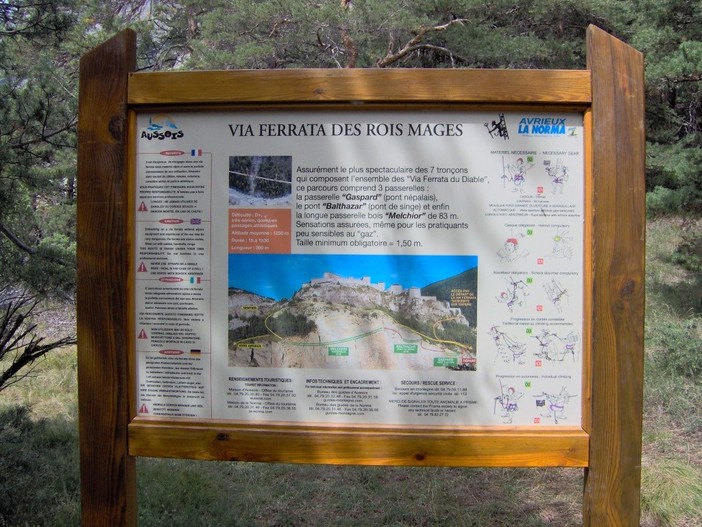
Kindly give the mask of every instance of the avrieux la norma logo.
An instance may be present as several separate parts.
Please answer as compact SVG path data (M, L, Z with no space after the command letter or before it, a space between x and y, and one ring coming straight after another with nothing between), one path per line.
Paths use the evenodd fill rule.
M565 136L567 135L572 136L576 135L576 127L566 125L566 117L525 117L520 118L518 126L518 135Z
M179 139L184 136L184 132L180 130L172 116L164 114L157 115L149 116L149 125L141 134L141 139L154 140Z

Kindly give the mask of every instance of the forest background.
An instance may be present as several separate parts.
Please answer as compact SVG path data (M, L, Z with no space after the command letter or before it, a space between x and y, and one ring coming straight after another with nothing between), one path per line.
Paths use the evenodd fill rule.
M646 185L649 222L647 268L646 395L642 508L645 525L702 525L702 275L702 3L697 0L414 0L206 0L0 0L0 525L77 525L78 505L74 327L72 318L75 287L76 162L78 66L80 56L128 26L137 31L139 70L274 68L510 68L585 69L585 28L593 23L643 52L646 66ZM164 499L166 483L196 488L201 501L208 504L212 525L316 525L339 524L339 514L347 511L350 525L578 525L581 474L564 471L433 471L227 466L144 459L140 474L140 519L144 525L175 525L204 516L200 508ZM430 490L432 495L406 502L394 495L392 506L380 499L391 488ZM352 501L328 491L335 483L354 488ZM250 485L262 485L278 495L256 495ZM320 481L321 487L298 485L301 477ZM222 495L222 505L213 505L215 486ZM310 507L311 494L318 501L323 505Z

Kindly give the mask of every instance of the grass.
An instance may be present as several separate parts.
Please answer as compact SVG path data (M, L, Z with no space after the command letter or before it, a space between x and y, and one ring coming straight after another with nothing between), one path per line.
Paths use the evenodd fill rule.
M550 525L567 526L581 524L578 500L582 483L580 471L559 469L550 474L545 470L503 469L492 470L380 467L332 467L301 465L279 465L139 459L139 495L143 502L140 507L140 525L165 526L205 525L318 526L332 525L341 527L377 525L396 526L509 526L517 524L534 527ZM192 490L192 496L184 504L182 496Z
M655 525L676 525L689 527L702 525L702 471L688 460L667 456L661 456L656 458L645 457L642 469L642 508L643 516L653 521Z
M469 469L285 465L139 458L137 462L139 526L292 526L481 526L565 527L581 525L583 471L574 469ZM679 267L673 255L680 235L676 219L657 219L650 222L648 236L645 405L642 471L642 526L647 527L702 527L702 387L698 361L702 359L702 288L699 276ZM0 394L0 526L74 526L79 524L78 442L76 426L76 368L75 349L51 353L38 366L33 375Z
M702 527L702 415L702 275L684 269L677 264L675 252L681 240L680 221L674 218L662 218L648 222L647 247L646 361L644 399L644 452L642 462L642 526Z

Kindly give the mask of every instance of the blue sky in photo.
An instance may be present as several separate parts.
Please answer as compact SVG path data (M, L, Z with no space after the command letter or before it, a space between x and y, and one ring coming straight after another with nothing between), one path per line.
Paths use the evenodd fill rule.
M423 287L438 281L454 276L477 266L478 262L477 256L450 256L380 255L278 254L229 254L228 282L230 288L237 288L277 300L291 297L302 285L314 278L321 278L326 271L344 277L360 278L368 275L373 283L385 282L386 288L393 284L400 284L405 288L414 287Z

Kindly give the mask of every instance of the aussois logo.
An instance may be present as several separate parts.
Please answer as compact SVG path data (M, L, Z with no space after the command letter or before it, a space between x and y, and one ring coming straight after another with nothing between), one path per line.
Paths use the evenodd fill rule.
M149 117L149 125L141 134L141 139L154 140L164 140L169 139L174 140L184 137L184 132L179 129L173 118L169 115L156 115Z
M518 127L518 134L523 135L566 135L566 118L554 117L522 117L519 122Z

